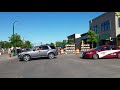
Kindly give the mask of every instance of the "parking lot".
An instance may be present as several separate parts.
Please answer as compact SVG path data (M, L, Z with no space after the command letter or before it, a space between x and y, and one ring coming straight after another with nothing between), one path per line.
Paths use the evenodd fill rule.
M100 59L96 60L90 59L80 59L79 55L72 54L68 54L66 55L60 55L56 58L52 60L45 58L43 58L32 60L28 62L20 61L16 58L12 59L14 60L9 60L5 62L0 61L0 78L120 78L120 60L118 59Z

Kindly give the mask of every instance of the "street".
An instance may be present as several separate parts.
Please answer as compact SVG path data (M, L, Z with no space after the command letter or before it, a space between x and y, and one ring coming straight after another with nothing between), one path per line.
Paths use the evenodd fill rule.
M79 55L69 54L65 55L60 55L56 58L52 60L45 58L32 60L28 62L20 61L16 58L11 59L4 62L5 61L0 61L0 78L120 78L120 60L118 59L100 59L96 60L88 59L81 59L80 60Z

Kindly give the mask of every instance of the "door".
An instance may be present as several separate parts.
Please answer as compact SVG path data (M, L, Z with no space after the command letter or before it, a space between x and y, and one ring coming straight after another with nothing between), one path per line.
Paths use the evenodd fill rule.
M100 59L101 58L112 58L111 51L112 51L110 46L106 46L102 48L101 51L102 52L99 52Z
M117 50L116 46L111 46L112 52L111 54L112 58L118 57Z
M40 57L40 51L41 47L39 46L40 47L35 47L33 52L31 54L32 58L36 58Z
M42 57L47 56L47 53L49 50L48 46L41 46L40 54Z

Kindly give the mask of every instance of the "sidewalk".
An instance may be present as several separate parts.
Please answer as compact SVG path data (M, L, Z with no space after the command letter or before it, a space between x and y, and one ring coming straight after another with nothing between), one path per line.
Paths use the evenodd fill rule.
M9 57L8 54L2 54L4 55L0 55L0 61L4 61L16 59L18 57L16 56Z

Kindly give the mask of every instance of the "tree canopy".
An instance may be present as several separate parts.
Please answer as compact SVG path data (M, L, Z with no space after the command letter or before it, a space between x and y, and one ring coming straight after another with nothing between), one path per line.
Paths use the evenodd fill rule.
M92 42L92 49L93 47L93 43L95 42L96 44L97 40L97 35L96 34L93 30L89 30L87 34L87 42Z

